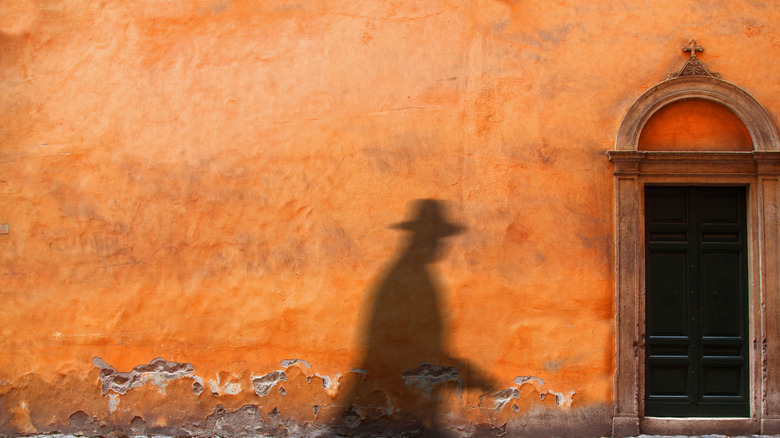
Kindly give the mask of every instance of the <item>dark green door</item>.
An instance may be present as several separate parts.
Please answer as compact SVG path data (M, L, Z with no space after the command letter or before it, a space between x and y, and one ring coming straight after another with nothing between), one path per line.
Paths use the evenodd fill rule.
M646 223L646 378L645 415L681 417L749 417L749 368L746 206L744 187L672 187L646 186L645 191Z

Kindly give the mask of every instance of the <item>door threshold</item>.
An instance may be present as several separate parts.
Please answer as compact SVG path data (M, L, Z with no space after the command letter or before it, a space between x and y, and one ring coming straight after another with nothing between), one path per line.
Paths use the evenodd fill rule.
M717 418L695 417L644 417L640 419L640 429L643 434L656 435L701 435L710 434L733 435L750 435L760 433L760 422L755 418Z

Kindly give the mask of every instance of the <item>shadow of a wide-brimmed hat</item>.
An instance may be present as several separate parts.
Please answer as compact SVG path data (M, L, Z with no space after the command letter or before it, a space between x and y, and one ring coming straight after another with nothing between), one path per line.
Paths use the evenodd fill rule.
M412 219L392 225L391 228L413 232L417 235L421 235L429 237L445 237L459 234L465 231L466 227L463 225L450 222L446 217L446 210L445 205L442 201L434 199L418 199L411 204L410 210Z

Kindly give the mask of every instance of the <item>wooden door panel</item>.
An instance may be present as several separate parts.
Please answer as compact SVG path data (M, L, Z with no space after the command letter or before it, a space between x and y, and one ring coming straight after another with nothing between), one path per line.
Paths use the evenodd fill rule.
M723 224L740 225L741 219L739 204L740 197L738 192L726 193L720 191L717 193L702 193L699 199L700 203L700 209L698 213L701 225L718 224Z
M717 336L736 337L743 337L742 305L743 306L740 287L741 273L740 253L731 251L703 251L700 261L701 283L701 318L702 336L713 337Z
M724 396L739 397L743 394L742 381L742 369L741 365L725 366L718 366L702 365L702 399L713 396L724 397Z
M740 187L646 187L646 235L646 355L645 416L701 416L724 417L749 415L748 384L748 322L745 188Z
M648 278L648 286L653 292L647 306L648 320L648 337L654 341L660 336L688 336L687 297L688 270L686 267L688 258L686 252L659 252L652 252L648 258L649 273ZM650 343L656 345L655 341Z
M688 224L688 200L686 194L682 193L667 192L663 193L656 193L653 197L648 199L647 208L654 224Z
M676 366L667 364L654 366L650 367L648 379L648 383L651 387L651 391L654 397L674 398L684 398L687 402L688 398L688 389L689 383L688 379L689 373L689 365L686 360L682 360L682 364Z

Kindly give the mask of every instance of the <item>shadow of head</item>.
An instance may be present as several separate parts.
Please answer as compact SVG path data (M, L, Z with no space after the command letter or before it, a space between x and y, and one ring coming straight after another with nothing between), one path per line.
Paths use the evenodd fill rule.
M435 261L440 254L443 238L460 234L466 230L466 226L450 222L447 218L446 205L443 201L432 199L418 199L411 204L410 213L411 219L400 223L395 224L391 227L409 232L406 255L412 257L417 261L423 263L429 263Z

